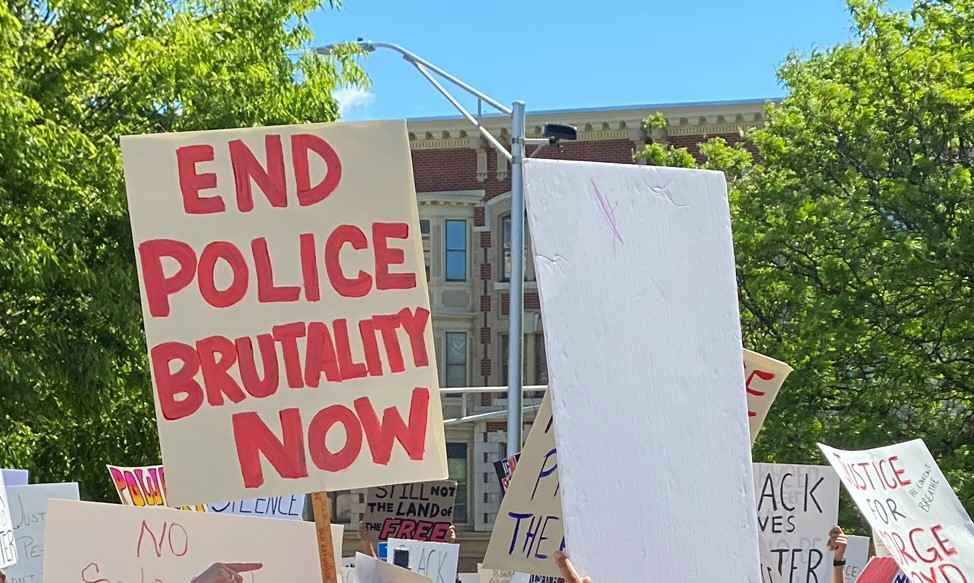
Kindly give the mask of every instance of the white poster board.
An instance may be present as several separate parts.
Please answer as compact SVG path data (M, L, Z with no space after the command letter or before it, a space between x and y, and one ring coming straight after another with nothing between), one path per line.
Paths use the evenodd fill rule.
M52 499L79 500L78 483L56 483L7 487L12 520L18 551L18 563L6 569L7 583L44 583L43 568L45 544L44 533L47 515L48 502Z
M366 495L366 506L363 518L367 531L377 540L386 540L392 538L404 538L437 542L446 542L449 538L449 529L452 524L457 490L457 482L452 480L440 480L431 482L399 484L369 488Z
M17 563L17 548L13 526L7 488L4 481L4 476L0 472L0 570Z
M525 190L544 325L559 460L566 539L577 567L598 582L625 581L637 572L646 581L759 581L759 568L749 434L741 352L742 346L729 209L723 173L658 167L530 159L524 163ZM701 533L721 544L721 561L700 560ZM631 524L653 525L636 536L619 536L622 517Z
M405 121L356 124L316 124L123 137L121 143L159 433L171 504L183 505L447 478L447 463L423 253Z
M772 405L781 387L792 370L788 364L744 348L745 386L747 397L749 430L752 444L756 439Z
M497 514L483 564L488 569L508 569L531 573L556 576L559 572L553 558L556 551L565 549L557 455L550 397L550 390L544 396L521 453L519 461Z
M429 578L400 567L360 553L356 553L355 579L357 583L432 583Z
M263 497L248 500L228 501L207 504L208 511L213 513L287 520L302 520L306 500L306 496L298 494Z
M835 471L829 466L755 463L754 468L754 485L762 564L762 575L765 581L817 581L826 582L831 581L833 554L827 547L829 531L838 523L840 481Z
M843 451L819 444L828 461L833 465L851 496L872 527L874 536L883 542L902 571L914 581L945 582L974 581L974 525L923 442L916 440L885 447L862 451Z
M392 563L395 549L406 549L409 554L409 570L427 577L434 583L456 583L458 569L460 548L458 544L431 542L406 539L397 539L393 538L388 540L387 562Z
M315 529L313 523L276 520L261 520L208 513L186 512L161 507L150 512L137 508L111 504L50 500L47 521L44 572L48 582L83 581L159 581L179 583L189 582L217 563L260 566L255 569L240 571L246 582L310 581L321 577Z
M29 480L29 471L22 469L2 469L0 472L5 483L8 487L13 486L18 486L27 485Z
M854 583L862 572L868 562L869 558L870 537L851 535L847 535L847 545L845 557L846 565L843 570L845 577L847 583Z

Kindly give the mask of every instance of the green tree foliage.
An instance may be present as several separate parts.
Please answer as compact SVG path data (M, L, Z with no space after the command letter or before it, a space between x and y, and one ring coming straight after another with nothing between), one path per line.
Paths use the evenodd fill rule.
M715 139L702 147L702 166L726 171L730 185L744 336L747 346L791 363L796 369L777 399L755 449L755 460L824 463L814 444L819 441L845 448L868 448L916 438L923 438L969 510L974 510L974 230L972 175L974 152L974 3L969 0L917 0L910 13L890 12L873 0L852 0L850 6L858 34L857 41L803 58L790 56L779 72L790 96L769 108L766 125L749 133L745 144L734 147ZM652 145L638 156L655 163L668 157Z
M0 427L0 466L30 468L36 481L80 480L86 498L114 498L104 463L133 464L159 463L159 456L141 320L141 312L117 141L120 135L335 120L339 113L330 92L338 85L366 83L350 49L329 61L303 50L311 39L305 16L320 4L314 0L66 0L62 1L12 0L0 5Z

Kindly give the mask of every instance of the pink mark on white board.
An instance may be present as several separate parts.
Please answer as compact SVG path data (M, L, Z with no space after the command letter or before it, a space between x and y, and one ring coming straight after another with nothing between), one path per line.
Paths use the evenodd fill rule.
M594 190L593 195L598 206L604 217L609 225L614 237L620 244L624 243L623 238L620 232L615 215L615 207L611 205L605 195L601 192L594 180L591 181Z

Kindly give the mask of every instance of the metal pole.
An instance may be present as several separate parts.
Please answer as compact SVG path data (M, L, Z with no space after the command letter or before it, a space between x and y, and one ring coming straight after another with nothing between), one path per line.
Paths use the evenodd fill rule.
M516 454L521 450L522 409L522 320L524 265L524 228L525 208L523 186L523 164L525 156L525 126L526 122L525 105L524 101L514 101L512 115L511 178L512 182L511 199L511 274L510 279L508 381L507 450L508 458Z

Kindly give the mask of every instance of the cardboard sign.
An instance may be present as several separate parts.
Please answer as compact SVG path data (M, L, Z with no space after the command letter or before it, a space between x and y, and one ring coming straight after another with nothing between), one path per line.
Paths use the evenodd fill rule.
M44 582L43 569L45 543L44 532L48 508L48 503L50 499L79 500L78 483L57 483L7 487L12 522L17 545L18 563L6 569L7 583L40 583Z
M646 166L526 159L524 181L544 327L558 448L566 536L576 567L597 582L625 581L637 573L645 581L758 581L759 569L750 446L741 351L741 336L729 207L722 173ZM722 561L700 560L700 532L720 544ZM638 536L618 536L622 517L630 524L647 525Z
M456 495L457 481L443 480L434 482L403 484L370 488L368 492L364 517L367 529L379 540L395 538L442 542L447 540L449 528L452 523Z
M167 492L166 474L164 466L122 467L107 465L114 486L123 505L141 507L172 507L187 511L204 512L208 511L206 505L198 504L187 506L174 506L169 503Z
M287 495L280 496L261 497L249 500L219 502L208 504L208 512L241 516L247 516L288 520L303 520L303 515L306 499L305 495Z
M855 582L862 573L869 560L869 554L870 538L865 536L847 535L847 546L845 555L846 565L843 571L847 582L851 583Z
M495 474L496 472L501 489L502 494L506 493L512 475L517 466L520 454L517 454L511 457L494 462Z
M17 563L17 548L13 526L9 501L8 494L4 480L4 476L0 472L0 569L5 568Z
M315 531L313 523L275 520L258 520L207 513L181 512L173 509L161 508L148 512L136 508L110 504L51 500L48 509L44 570L46 579L53 582L143 581L190 582L203 573L215 563L260 565L256 570L240 572L246 582L308 581L321 576Z
M869 562L855 583L910 583L909 578L901 572L895 560L890 557L873 557Z
M749 430L752 444L753 444L782 385L793 369L787 364L744 348L745 385L747 397Z
M511 569L506 570L502 569L492 569L483 567L481 564L478 564L478 573L480 583L510 583L515 575L515 571Z
M446 479L447 465L427 287L408 140L404 121L361 124L318 124L126 137L121 142L161 447L171 503L184 504L366 487L396 482Z
M833 465L860 511L865 516L878 540L882 540L901 570L913 580L931 583L951 583L974 580L974 525L923 442L914 441L863 451L842 451L819 444L828 461Z
M512 477L509 489L500 505L483 563L485 567L495 569L510 569L527 573L556 576L560 573L553 559L555 552L565 549L557 455L549 390L543 398L519 458L517 470Z
M831 580L833 553L827 547L829 531L838 521L840 483L835 471L830 466L821 466L755 463L754 468L754 484L758 526L760 531L760 546L762 558L762 577L765 582L790 581L816 581L827 582Z
M357 552L356 557L355 578L357 583L431 583L431 579L411 571Z
M392 564L395 550L404 549L409 552L409 570L427 577L434 583L456 583L459 563L459 544L429 542L401 539L389 539L388 544L389 549L386 560Z
M27 485L29 480L29 471L22 469L2 469L0 472L7 487L14 486L18 486Z

